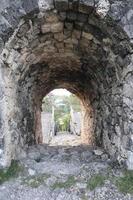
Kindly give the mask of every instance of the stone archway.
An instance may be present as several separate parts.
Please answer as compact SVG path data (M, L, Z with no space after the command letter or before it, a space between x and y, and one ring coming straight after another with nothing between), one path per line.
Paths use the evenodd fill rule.
M131 113L132 107L130 107L132 100L132 77L130 71L132 71L132 47L129 38L125 32L108 13L110 3L107 1L104 6L100 2L96 3L92 2L80 1L55 0L53 5L51 1L34 1L28 4L24 0L21 5L25 12L19 9L18 13L11 12L17 19L11 18L12 28L8 27L9 34L3 34L2 36L5 43L1 49L1 103L2 107L1 116L2 125L1 129L4 134L5 160L9 164L11 159L20 157L21 153L26 147L35 143L39 140L41 132L37 127L39 123L39 116L42 99L45 95L53 89L61 87L65 88L69 90L80 98L85 108L85 114L89 119L87 124L85 124L88 133L87 139L91 144L95 143L104 147L109 154L119 160L127 160L127 163L131 164L132 154L132 115ZM9 16L6 12L2 15L9 20ZM13 3L12 10L15 10ZM20 6L19 1L16 6Z

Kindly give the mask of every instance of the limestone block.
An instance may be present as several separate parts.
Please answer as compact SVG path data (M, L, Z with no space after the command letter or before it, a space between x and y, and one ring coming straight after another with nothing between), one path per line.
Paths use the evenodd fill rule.
M58 43L60 42L58 42L55 44L58 49L63 49L64 47L64 43L62 42Z
M58 50L59 54L60 53L64 52L64 43L62 42L57 42L55 45Z
M55 33L54 36L55 39L60 42L63 41L64 37L64 36L63 32L59 33Z
M75 29L80 30L82 31L84 24L84 23L76 21L75 22Z
M35 39L31 41L29 45L32 49L36 47L37 45L38 47L39 41L38 39Z
M71 45L73 44L77 45L78 44L78 40L73 38L69 38L65 40L64 41L65 44L70 44Z
M65 52L69 52L68 53L70 52L71 53L74 47L72 44L65 44Z
M127 156L128 154L127 163L128 170L133 170L133 152L129 151L128 150Z
M45 24L41 26L41 29L42 33L49 33L51 30L51 25L49 24Z
M81 35L81 31L75 30L73 30L72 34L72 38L80 39Z
M38 4L39 8L41 11L53 9L54 8L53 1L54 0L38 0Z
M82 38L79 43L80 43L82 50L84 50L84 48L88 48L89 43L87 39L83 38Z
M60 23L55 23L51 25L51 32L55 33L63 31L63 23L59 22Z
M45 34L40 37L39 38L40 42L42 43L46 41L51 39L53 37L53 33L47 33Z
M68 0L55 0L55 8L60 11L64 11L68 10Z
M64 34L65 38L71 37L72 33L72 31L65 28L64 30Z
M87 22L88 18L88 15L83 13L78 13L77 17L77 21L81 22L85 22L83 23Z
M65 28L68 30L72 30L73 28L73 23L67 22L65 22Z
M105 17L108 12L110 8L110 5L109 0L99 0L96 6L96 9L99 15L102 15L100 16Z
M77 18L77 12L74 12L71 11L67 12L67 19L70 21L75 21Z
M86 39L91 40L93 39L93 35L89 33L83 32L82 33L82 37Z
M64 21L66 18L66 12L60 12L59 15L60 21Z
M46 16L45 20L46 20L47 23L57 23L59 20L58 16L53 13L53 14Z
M43 50L43 52L49 53L50 52L55 52L53 53L57 52L57 49L53 46L46 46Z
M84 1L86 0L80 0L79 3L79 12L85 13L88 14L92 12L94 5L94 0Z

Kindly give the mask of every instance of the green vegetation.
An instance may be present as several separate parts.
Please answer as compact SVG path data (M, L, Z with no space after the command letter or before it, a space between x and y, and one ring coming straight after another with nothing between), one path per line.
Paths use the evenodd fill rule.
M65 114L61 117L60 117L56 120L56 124L57 124L59 130L62 131L69 131L70 118L70 114Z
M69 103L72 107L74 111L79 112L81 111L81 106L80 101L75 95L71 94L68 98Z
M54 106L55 100L55 96L50 93L51 94L49 94L43 99L42 104L42 110L45 112L47 112L50 113L48 112L52 113L52 106Z
M51 176L48 174L41 174L43 175L35 176L31 176L25 179L24 178L23 184L24 184L30 187L35 188L39 187L40 185L45 183L45 180L49 178Z
M91 190L93 190L97 187L103 186L105 182L105 180L108 178L100 174L98 174L90 178L87 184L87 188Z
M50 93L43 99L42 106L42 110L45 112L52 113L52 107L54 107L54 115L56 124L57 132L62 131L69 131L70 119L70 108L72 107L75 112L80 112L81 108L80 107L80 101L76 96L72 94L69 96L62 96L54 95Z
M125 171L124 176L117 179L116 182L116 186L118 187L119 191L123 192L124 193L128 193L133 194L133 170L129 171Z
M66 182L56 182L52 187L52 189L60 188L64 188L65 189L69 188L77 183L76 182L76 181L74 176L69 176Z
M111 178L109 174L104 176L100 174L98 174L94 176L91 178L90 179L87 184L87 188L91 190L93 190L97 187L103 186L105 182L105 180L109 179L114 184L116 185L120 192L127 194L128 193L133 194L133 170L127 170L123 173L125 174L121 177L117 178L115 176L111 176Z
M7 181L11 178L17 177L19 173L23 171L23 167L21 166L20 165L17 161L12 161L11 166L9 168L5 169L1 169L0 172L0 185L6 181Z

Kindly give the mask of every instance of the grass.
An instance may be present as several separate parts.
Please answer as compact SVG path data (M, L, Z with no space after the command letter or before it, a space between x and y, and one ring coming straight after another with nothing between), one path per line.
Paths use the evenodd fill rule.
M24 178L23 184L24 184L33 188L36 188L45 183L45 180L49 178L51 176L48 174L41 174L43 175L35 176L31 176L25 179Z
M112 176L114 177L109 177L109 174L104 176L101 174L93 175L95 176L91 177L87 183L87 188L91 190L93 190L97 187L103 186L105 182L105 180L109 179L114 184L116 185L119 191L125 194L130 193L128 194L133 194L133 170L127 170L123 173L125 174L121 177L116 178L116 177Z
M133 170L129 171L128 169L127 172L126 170L123 177L119 177L116 181L116 183L115 183L118 188L120 192L127 194L128 193L133 194Z
M97 187L103 186L105 182L106 179L108 179L104 176L100 174L96 174L98 175L95 175L89 179L89 181L87 183L87 188L91 190L93 190Z
M23 171L22 166L21 167L17 161L13 161L12 160L11 165L9 168L5 169L1 169L0 172L0 185L6 181L7 181L12 178L17 177L20 171L21 173L22 169Z
M76 181L74 176L69 176L66 182L57 182L51 187L54 189L58 188L62 188L66 189L71 187L72 186L76 184Z

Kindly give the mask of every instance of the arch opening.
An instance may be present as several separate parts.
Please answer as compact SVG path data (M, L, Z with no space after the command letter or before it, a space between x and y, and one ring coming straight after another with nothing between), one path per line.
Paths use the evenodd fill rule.
M42 99L51 91L58 88L64 88L68 90L79 98L83 105L83 118L89 119L84 121L83 125L88 131L86 141L90 141L91 144L96 144L105 148L111 156L120 157L123 161L127 156L127 143L131 140L130 129L126 135L125 124L127 124L126 113L123 112L124 108L124 103L123 99L126 92L124 90L125 84L124 70L130 65L132 48L126 34L108 15L104 19L99 15L93 7L87 6L81 9L77 7L65 10L60 10L60 7L57 3L56 10L51 10L34 14L33 16L22 19L10 39L6 44L1 54L2 69L5 76L9 78L4 80L4 89L6 94L6 101L4 98L4 124L3 129L5 133L4 139L5 157L9 161L13 158L20 157L22 151L30 145L42 142L41 129L37 126L41 127L41 111Z
M71 146L78 145L82 144L81 137L82 133L81 132L81 117L82 119L81 112L81 104L79 99L74 95L67 90L65 89L57 89L52 91L49 94L43 98L42 105L42 110L41 114L43 142L44 144L55 145L67 145Z

